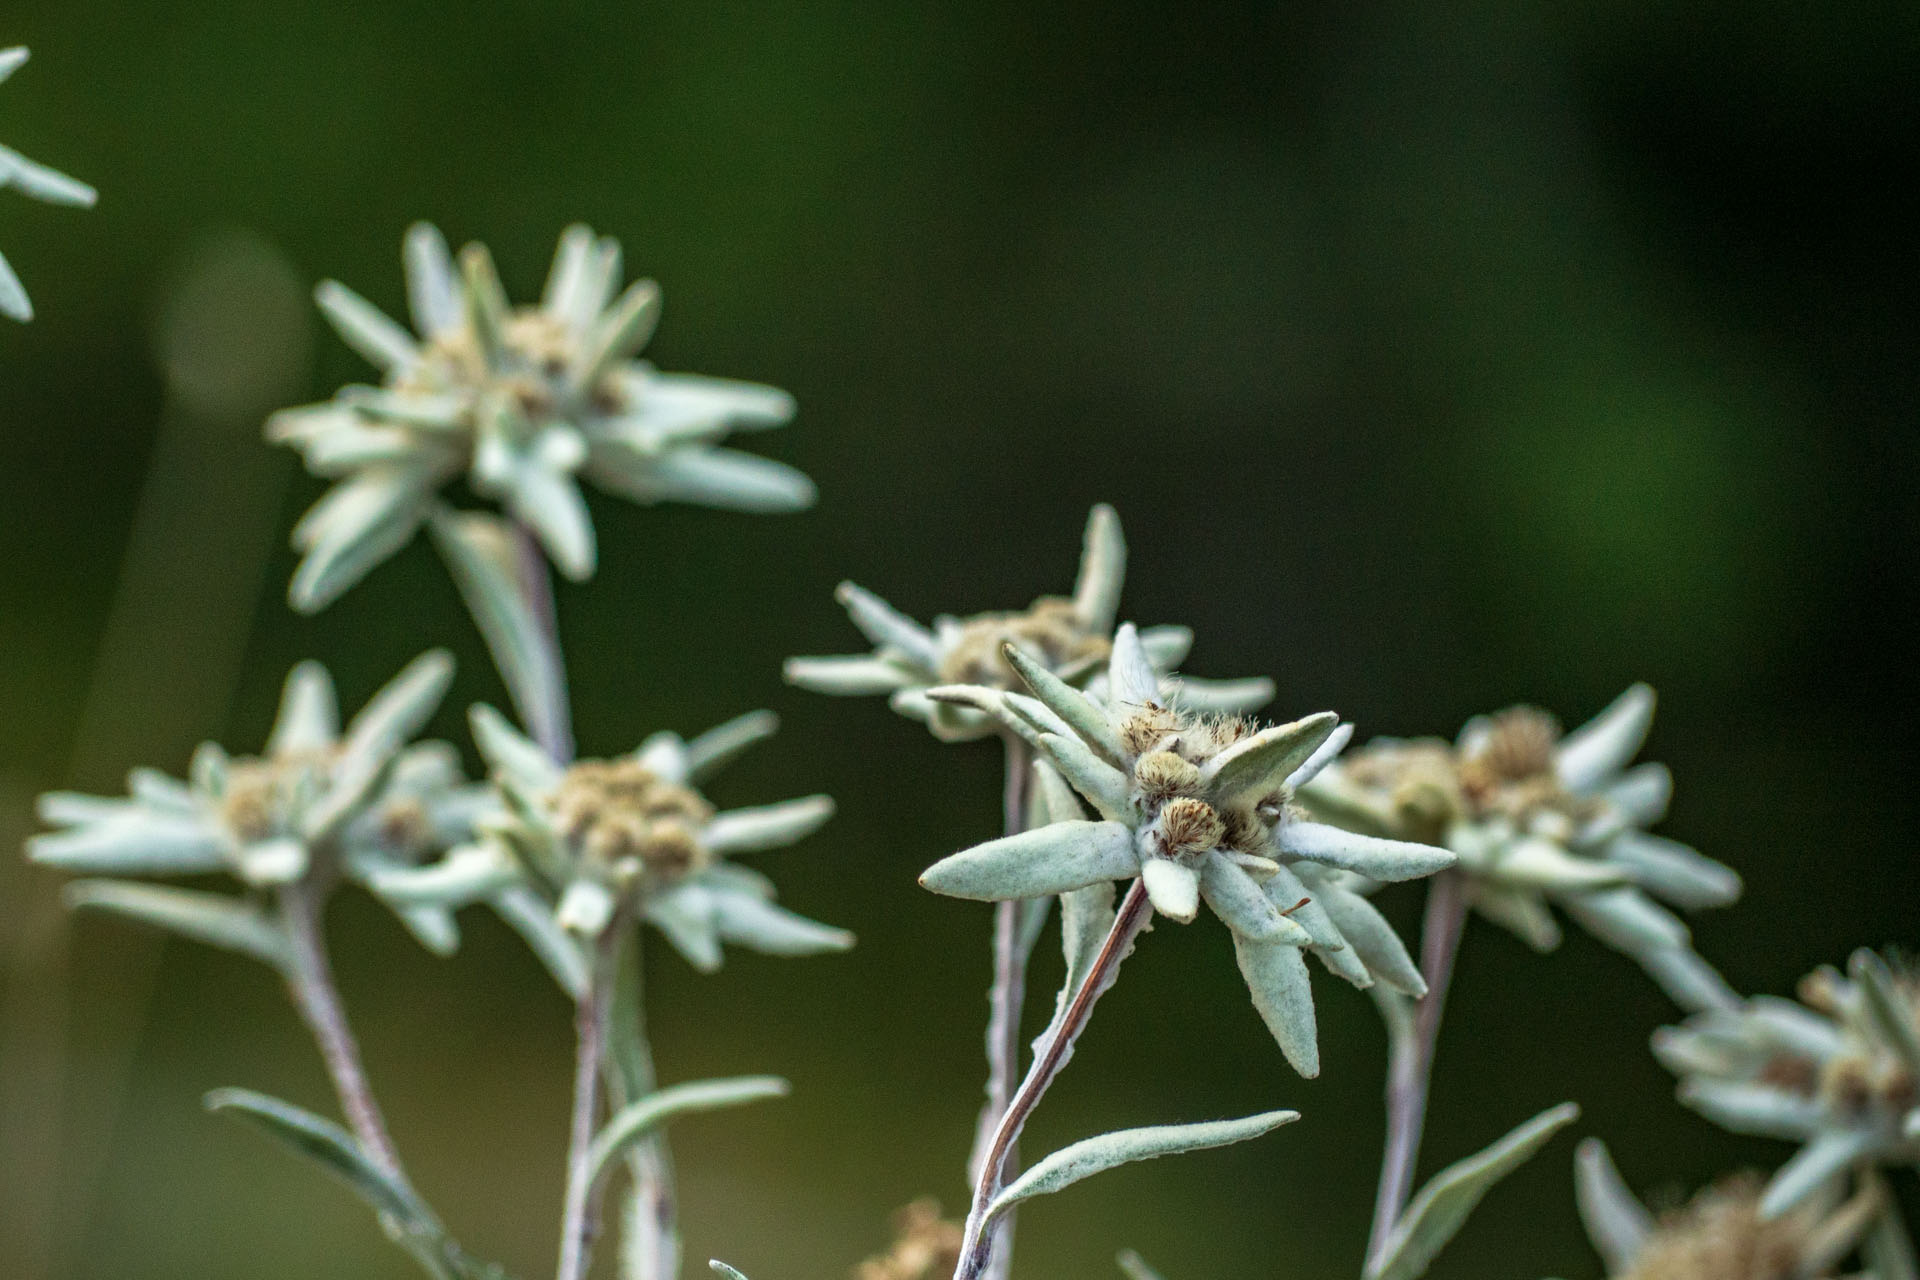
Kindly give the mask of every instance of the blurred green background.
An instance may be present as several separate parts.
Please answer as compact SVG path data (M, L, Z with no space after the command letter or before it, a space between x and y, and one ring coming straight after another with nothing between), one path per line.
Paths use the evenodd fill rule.
M978 1094L988 911L918 892L918 869L997 826L997 752L942 747L874 701L831 701L782 688L781 657L857 647L830 588L852 576L915 614L1014 606L1069 584L1087 505L1116 503L1135 552L1126 614L1196 627L1195 673L1275 675L1284 712L1336 707L1368 733L1451 733L1468 714L1527 698L1578 721L1635 678L1662 691L1652 750L1680 779L1669 830L1746 873L1747 901L1697 922L1701 945L1742 989L1776 991L1860 943L1914 942L1916 464L1918 9L1908 4L1642 3L813 3L12 2L0 34L36 56L0 93L0 140L102 188L91 214L0 198L0 237L41 313L0 336L0 834L17 846L38 788L113 788L132 762L182 770L194 741L259 742L288 665L323 655L352 705L427 644L454 646L463 674L438 730L459 735L459 703L502 694L437 562L416 545L317 620L285 610L286 530L319 487L257 438L261 416L367 373L311 316L310 283L332 275L397 310L399 233L420 216L491 245L516 293L535 291L561 226L588 219L666 288L661 365L775 382L799 396L798 424L763 445L819 480L816 512L767 520L596 499L601 575L560 595L583 749L600 754L770 704L786 729L715 789L724 805L825 789L842 803L828 832L766 861L792 906L860 933L852 955L797 963L739 954L708 978L654 946L652 1016L666 1079L771 1070L794 1080L793 1099L679 1129L691 1258L720 1253L763 1280L827 1280L884 1243L890 1209L921 1192L955 1204ZM0 865L0 1274L18 1280L406 1277L411 1270L344 1193L197 1105L205 1088L240 1084L331 1107L311 1050L264 972L96 918L63 931L50 877ZM1307 1120L1258 1144L1114 1173L1021 1215L1022 1275L1103 1276L1124 1244L1183 1280L1356 1275L1380 1137L1381 1036L1365 996L1321 979L1324 1078L1292 1078L1245 1000L1220 928L1151 935L1031 1132L1035 1150L1105 1127L1299 1106ZM570 1048L567 1008L514 938L478 913L457 961L433 961L362 900L334 912L339 969L377 1082L420 1181L473 1247L535 1277L552 1265ZM1440 1048L1428 1170L1568 1096L1641 1188L1679 1188L1786 1149L1727 1137L1676 1107L1645 1038L1672 1011L1629 963L1577 936L1544 960L1476 924ZM1566 1139L1488 1202L1433 1277L1598 1276L1573 1214ZM1411 928L1418 895L1387 897Z

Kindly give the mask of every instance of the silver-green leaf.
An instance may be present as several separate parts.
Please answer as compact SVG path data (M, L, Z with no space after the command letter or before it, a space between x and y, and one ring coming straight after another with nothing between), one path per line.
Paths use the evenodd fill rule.
M597 1180L611 1163L660 1126L683 1115L726 1108L788 1095L791 1086L783 1079L769 1075L693 1082L668 1087L647 1095L619 1110L594 1139L589 1154L593 1178Z

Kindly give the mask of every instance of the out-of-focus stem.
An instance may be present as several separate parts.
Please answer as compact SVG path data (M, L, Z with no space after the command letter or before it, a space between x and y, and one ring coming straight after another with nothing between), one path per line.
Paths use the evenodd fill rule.
M292 950L287 978L294 1002L315 1040L348 1124L368 1157L387 1175L406 1184L400 1159L368 1081L355 1038L348 1023L333 976L319 920L324 896L311 878L281 892L281 910Z
M1390 1062L1386 1094L1387 1134L1368 1249L1368 1268L1379 1265L1390 1236L1409 1199L1425 1122L1432 1065L1445 1002L1467 914L1466 884L1459 872L1449 869L1434 876L1429 885L1422 940L1422 973L1428 993L1415 1006L1411 1020L1389 1018Z
M522 596L531 615L538 624L548 650L551 671L564 674L565 668L561 655L551 577L545 555L536 537L525 524L515 520L513 526L518 577ZM554 760L564 764L573 760L574 744L569 710L564 695L564 677L559 685L563 692L530 728L540 744Z
M557 1274L557 1280L585 1280L598 1226L598 1203L590 1149L598 1125L599 1091L613 981L613 952L625 921L616 919L596 946L588 988L576 1006L576 1060Z
M673 1280L678 1275L680 1254L675 1183L671 1154L663 1134L657 1131L633 1146L626 1158L631 1182L622 1245L627 1280ZM636 932L628 934L615 983L605 1075L614 1105L625 1106L655 1090L656 1078L644 1021L644 989L640 940Z

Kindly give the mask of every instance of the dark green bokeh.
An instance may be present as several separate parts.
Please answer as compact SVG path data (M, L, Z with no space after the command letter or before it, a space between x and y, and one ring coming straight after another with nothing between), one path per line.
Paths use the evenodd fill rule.
M760 1280L832 1278L883 1241L887 1212L921 1191L954 1203L979 1086L987 911L918 892L915 871L996 824L997 754L939 747L876 703L826 701L780 687L781 656L855 647L829 590L850 575L918 614L1008 606L1068 584L1087 505L1114 501L1135 548L1127 614L1197 627L1196 672L1276 675L1284 711L1337 707L1368 733L1450 732L1470 713L1524 697L1579 719L1636 677L1663 693L1653 746L1681 784L1668 830L1743 869L1748 900L1697 923L1703 947L1742 989L1775 991L1860 943L1914 942L1915 366L1916 9L1898 5L1132 4L26 3L10 5L0 37L36 56L0 93L0 139L102 188L86 215L0 195L0 237L42 313L0 337L0 832L23 834L36 788L113 785L138 743L176 771L199 736L257 742L290 662L324 655L354 702L423 646L450 643L463 660L456 702L501 694L440 567L416 546L317 620L286 612L284 530L319 488L237 425L170 403L154 361L156 316L210 234L278 245L300 286L330 274L397 308L399 232L418 216L491 244L516 292L535 290L560 227L589 219L666 287L662 365L773 381L799 396L799 423L765 445L821 482L817 512L772 520L596 501L601 575L560 595L583 748L599 753L771 704L787 728L717 790L733 804L825 789L842 802L830 832L769 861L789 902L862 935L850 957L778 963L743 954L709 979L658 953L651 1010L666 1078L774 1070L795 1081L790 1101L687 1125L680 1137L692 1257L720 1252ZM408 1267L345 1196L196 1104L203 1089L235 1083L326 1106L324 1083L277 991L241 963L84 920L62 967L17 919L0 929L5 957L12 1080L57 1067L65 1160L13 1160L0 1275L71 1278L405 1277ZM1219 929L1160 927L1142 949L1032 1133L1036 1150L1103 1127L1299 1106L1307 1120L1255 1145L1116 1173L1022 1215L1022 1274L1097 1277L1131 1244L1178 1280L1355 1275L1379 1143L1380 1036L1365 997L1323 980L1324 1079L1294 1080L1247 1006ZM362 901L335 914L342 978L405 1151L468 1243L534 1277L551 1265L570 1044L563 1004L509 936L478 915L458 961L433 962ZM1577 1097L1637 1184L1678 1188L1784 1148L1730 1139L1677 1108L1644 1040L1671 1011L1629 964L1578 937L1545 960L1476 925L1441 1046L1428 1165L1464 1154L1550 1102ZM1599 1273L1574 1224L1565 1140L1489 1202L1433 1277ZM103 641L128 562L171 632L132 652L130 691L100 706ZM191 356L302 367L297 324L172 330ZM229 678L192 630L210 598L250 600ZM173 477L153 526L193 540L161 557L128 547L150 462ZM308 400L366 372L326 334L292 396ZM48 895L45 877L0 875L0 913Z

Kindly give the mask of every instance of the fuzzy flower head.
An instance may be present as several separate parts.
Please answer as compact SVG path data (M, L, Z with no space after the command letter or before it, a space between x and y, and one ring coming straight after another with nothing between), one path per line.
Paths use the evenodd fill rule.
M0 146L0 188L11 187L30 197L54 204L84 207L92 207L98 194L92 187L29 159L10 148ZM4 256L0 254L0 312L18 321L31 320L33 313L31 303L21 283ZM28 60L29 52L24 46L0 50L0 82L4 82Z
M312 473L338 482L295 528L294 542L305 555L289 590L295 608L316 612L407 542L432 512L441 487L460 476L534 532L556 566L576 581L592 576L597 545L580 480L646 505L669 500L754 512L789 512L811 506L816 490L804 475L770 459L716 446L733 431L781 426L793 416L792 397L771 387L659 371L634 357L655 330L661 295L653 281L636 281L619 294L621 247L577 225L563 234L540 305L512 307L484 246L468 245L455 266L440 232L423 222L407 232L404 249L409 300L417 338L346 286L327 280L315 290L318 304L344 340L383 372L381 387L349 386L329 402L281 412L268 423L268 438L297 448Z
M316 876L370 883L393 869L411 867L467 837L486 798L461 777L457 755L447 743L407 743L438 707L452 676L452 661L443 651L430 651L406 667L341 731L332 680L317 662L302 663L289 674L273 732L260 755L234 757L210 742L198 748L186 783L149 769L133 770L125 799L54 793L40 797L41 818L60 829L29 841L28 855L39 863L85 874L161 876L227 872L254 889L272 889ZM458 940L448 914L393 903L414 934L437 951L450 950Z
M852 1280L947 1280L958 1266L963 1245L963 1231L961 1224L942 1217L938 1201L924 1197L904 1207L894 1217L895 1239L888 1252L866 1259L852 1272Z
M1527 706L1470 721L1454 744L1437 739L1380 740L1343 759L1305 788L1301 799L1320 817L1356 830L1442 844L1456 852L1474 907L1542 951L1558 946L1560 931L1547 904L1557 905L1603 942L1635 958L1679 1004L1689 1009L1731 1004L1736 998L1717 973L1694 953L1686 925L1658 900L1689 909L1727 905L1738 897L1742 883L1732 870L1679 843L1644 830L1664 816L1671 793L1671 775L1659 764L1630 765L1650 728L1655 696L1645 685L1635 685L1586 726L1566 734L1550 714Z
M841 695L886 695L896 712L925 724L942 741L966 741L991 734L1001 726L992 714L965 703L928 697L930 688L963 685L1002 691L1022 691L1026 684L1005 654L1010 645L1068 683L1080 688L1101 679L1112 652L1112 635L1124 581L1127 552L1119 517L1109 505L1094 506L1087 523L1078 575L1071 597L1043 596L1024 610L936 617L931 627L922 626L870 592L848 581L836 594L854 624L876 648L868 654L790 658L784 666L788 682L816 692ZM1217 681L1180 677L1175 684L1188 707L1226 711L1249 711L1271 699L1274 685L1264 678ZM1194 639L1187 627L1163 626L1141 630L1138 639L1158 672L1168 673L1184 659Z
M1576 1162L1576 1188L1583 1221L1613 1280L1832 1280L1846 1256L1855 1250L1885 1203L1884 1187L1871 1183L1843 1202L1836 1186L1780 1215L1763 1213L1764 1180L1746 1173L1725 1178L1699 1192L1683 1206L1655 1217L1626 1187L1603 1144L1591 1138L1581 1145Z
M532 889L554 928L534 941L564 983L572 987L572 963L554 964L553 950L596 939L636 917L652 923L699 970L719 968L723 941L786 956L844 950L853 937L777 907L771 884L760 874L730 861L728 856L787 846L816 831L833 814L831 799L821 795L758 807L719 811L695 788L745 748L774 732L771 713L746 715L688 741L669 733L655 734L629 755L561 766L490 707L478 706L471 715L476 742L490 765L500 809L478 823L481 839L450 852L440 864L385 878L382 888L398 897L448 906L497 897L509 888Z
M1911 1163L1920 1157L1920 974L1864 949L1853 956L1847 974L1823 967L1801 982L1800 1003L1758 996L1730 1009L1711 1009L1654 1036L1655 1055L1680 1078L1680 1100L1727 1129L1802 1143L1799 1151L1770 1182L1761 1206L1766 1217L1779 1216L1864 1163Z
M1071 893L1099 883L1140 878L1156 912L1181 923L1193 921L1203 901L1232 931L1241 967L1257 1007L1297 1070L1312 1076L1318 1065L1311 994L1301 950L1310 948L1335 972L1364 988L1378 979L1416 996L1425 988L1403 945L1348 877L1390 882L1426 876L1453 864L1453 854L1431 846L1361 835L1309 820L1293 804L1294 791L1332 760L1348 737L1332 712L1266 728L1240 717L1193 710L1163 701L1162 681L1133 626L1119 627L1105 679L1094 694L1076 689L1031 656L1009 645L1005 655L1031 689L1031 696L972 687L935 689L932 697L958 699L992 714L1025 737L1102 819L1057 821L952 855L924 872L920 882L934 891L972 899L1019 899Z

